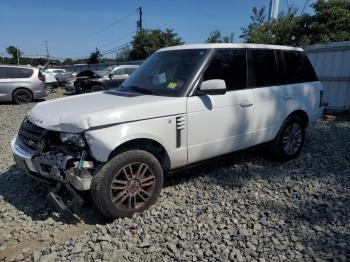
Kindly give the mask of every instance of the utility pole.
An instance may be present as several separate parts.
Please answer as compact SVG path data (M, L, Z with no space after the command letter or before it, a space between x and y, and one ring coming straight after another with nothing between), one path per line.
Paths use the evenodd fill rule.
M19 65L20 64L19 61L19 50L16 46L17 58L17 64Z
M269 17L269 21L273 19L277 19L278 15L279 4L279 0L270 0Z
M139 20L137 22L137 31L141 31L143 27L142 24L142 17L143 11L142 13L142 8L141 6L136 10L138 10L139 18Z
M48 60L50 56L49 53L48 44L47 40L45 40L46 52L47 53L46 57Z

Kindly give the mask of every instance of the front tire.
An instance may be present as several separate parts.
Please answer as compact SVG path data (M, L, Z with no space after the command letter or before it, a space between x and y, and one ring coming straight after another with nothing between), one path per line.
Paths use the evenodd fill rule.
M278 134L274 141L272 142L271 149L272 153L272 157L279 161L287 161L298 157L302 149L304 143L305 137L305 126L302 121L300 117L295 115L293 115L288 117L282 125Z
M104 165L92 179L91 193L95 204L102 214L110 218L129 217L136 213L142 212L155 203L160 194L163 184L163 171L161 165L155 157L147 151L139 150L128 150L116 156Z
M94 92L103 91L105 90L104 86L100 85L93 85L90 90L92 91L90 92Z

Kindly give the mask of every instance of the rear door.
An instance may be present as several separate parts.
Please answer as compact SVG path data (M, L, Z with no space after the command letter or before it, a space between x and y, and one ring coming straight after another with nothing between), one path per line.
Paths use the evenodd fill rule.
M253 135L253 145L260 144L274 139L282 123L291 111L293 106L293 86L286 84L286 74L284 65L281 56L280 51L269 49L253 49L249 51L250 65L249 67L251 75L254 79L254 88L253 88L255 108L254 114Z
M8 67L0 67L0 101L8 101L12 99L12 91L13 87L12 80L9 76L8 71Z
M252 135L252 120L254 107L253 95L251 90L247 88L247 73L246 50L240 49L232 49L228 50L218 49L211 60L208 67L203 74L202 81L213 79L222 79L226 81L227 93L222 95L196 95L189 97L187 101L188 123L188 162L192 163L245 148L250 146Z

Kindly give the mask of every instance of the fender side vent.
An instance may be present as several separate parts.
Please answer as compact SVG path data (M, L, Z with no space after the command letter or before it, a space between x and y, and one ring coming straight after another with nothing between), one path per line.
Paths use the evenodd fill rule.
M176 118L176 147L178 148L184 145L185 134L186 126L186 120L185 116L179 116L177 117Z

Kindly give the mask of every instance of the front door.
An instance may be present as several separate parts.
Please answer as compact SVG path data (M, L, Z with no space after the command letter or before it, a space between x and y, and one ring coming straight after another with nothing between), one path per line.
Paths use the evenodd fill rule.
M254 105L254 101L252 91L246 88L247 77L246 50L234 49L227 50L223 49L219 49L215 53L208 67L203 74L202 81L213 79L222 79L226 81L227 93L222 95L194 95L188 98L187 102L188 122L188 162L192 163L245 148L251 146L252 132L252 124Z

